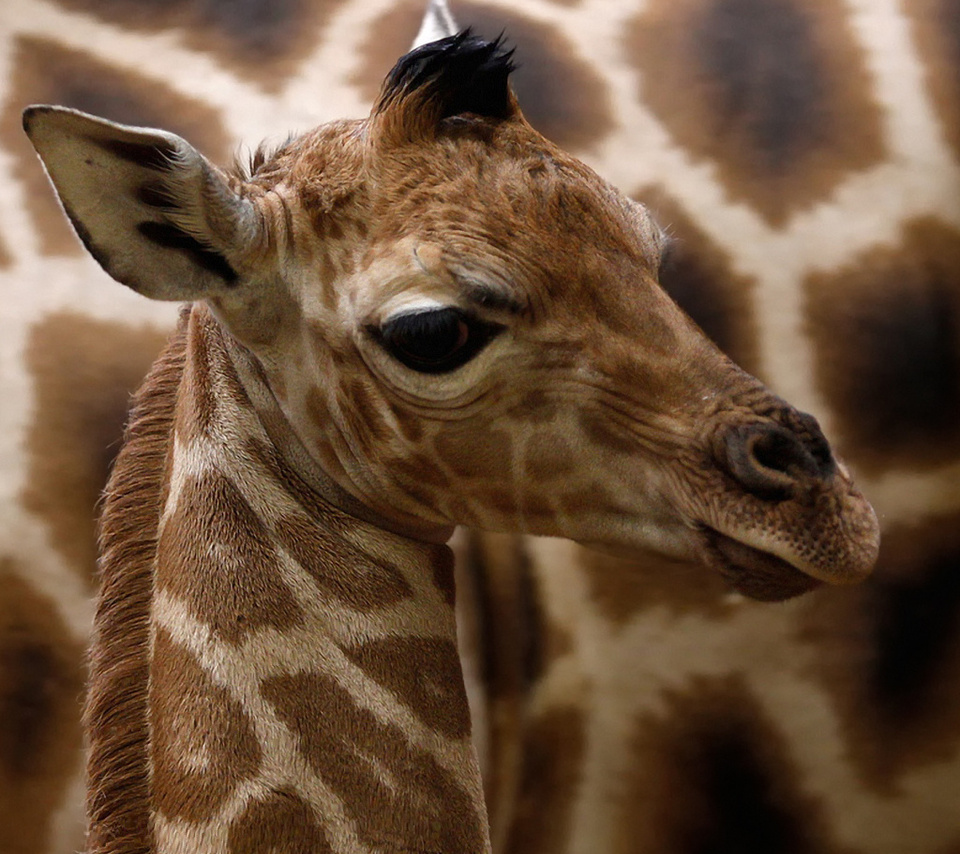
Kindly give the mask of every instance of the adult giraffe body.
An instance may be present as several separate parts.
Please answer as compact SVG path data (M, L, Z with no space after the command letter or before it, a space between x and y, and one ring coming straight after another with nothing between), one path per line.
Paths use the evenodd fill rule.
M98 854L305 850L475 852L489 850L485 809L456 650L451 552L443 545L456 524L568 536L614 549L645 549L708 562L740 590L761 598L784 599L825 581L850 584L868 575L879 547L877 520L811 418L794 410L725 358L655 284L664 237L645 212L526 124L507 85L511 61L499 45L462 34L420 47L397 62L368 120L327 124L256 160L251 174L224 174L173 134L118 125L71 110L34 106L23 122L85 247L114 278L149 298L196 301L141 392L110 484L103 519L102 583L88 699L90 852Z

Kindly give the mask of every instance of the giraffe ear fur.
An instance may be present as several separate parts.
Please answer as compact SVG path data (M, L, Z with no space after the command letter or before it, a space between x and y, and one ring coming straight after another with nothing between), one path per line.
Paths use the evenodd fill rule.
M242 198L225 177L185 140L164 131L125 126L62 107L32 106L23 113L24 128L37 151L67 215L87 250L114 279L149 297L164 300L189 300L205 298L236 285L239 278L233 262L240 248L255 238L257 218L250 202Z
M415 48L400 59L386 78L373 114L375 118L399 115L402 124L412 131L419 127L435 127L443 119L466 114L506 120L516 113L517 107L509 86L509 76L514 69L513 49L505 49L502 37L490 42L477 36L468 28L456 34Z

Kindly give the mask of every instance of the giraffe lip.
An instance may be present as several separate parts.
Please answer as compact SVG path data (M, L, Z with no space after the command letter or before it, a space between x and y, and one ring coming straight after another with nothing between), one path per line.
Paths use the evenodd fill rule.
M802 572L783 559L757 549L710 528L704 528L705 559L734 590L750 598L762 601L781 601L801 595L819 586L822 582Z

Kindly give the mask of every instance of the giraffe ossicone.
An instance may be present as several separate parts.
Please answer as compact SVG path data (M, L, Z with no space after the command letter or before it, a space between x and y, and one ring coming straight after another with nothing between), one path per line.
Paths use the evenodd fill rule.
M222 171L175 134L115 124L61 107L30 107L23 123L84 245L113 278L153 299L195 301L142 392L110 485L103 518L103 573L87 713L91 744L91 852L240 850L259 834L282 850L367 851L381 846L443 852L487 850L485 814L454 641L450 556L444 544L455 524L566 537L612 550L649 550L708 563L749 596L778 600L822 582L851 583L867 576L878 554L878 520L810 416L797 412L724 357L656 284L665 237L645 211L527 125L507 84L512 62L503 47L464 33L422 46L398 61L368 119L330 123L291 141L247 170Z

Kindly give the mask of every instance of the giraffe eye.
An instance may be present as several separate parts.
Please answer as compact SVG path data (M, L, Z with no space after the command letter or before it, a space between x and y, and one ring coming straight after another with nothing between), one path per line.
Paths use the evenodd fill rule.
M406 313L390 320L376 333L382 345L394 358L413 370L423 373L438 374L453 371L474 357L503 328L498 325L484 322L455 308L443 308Z

